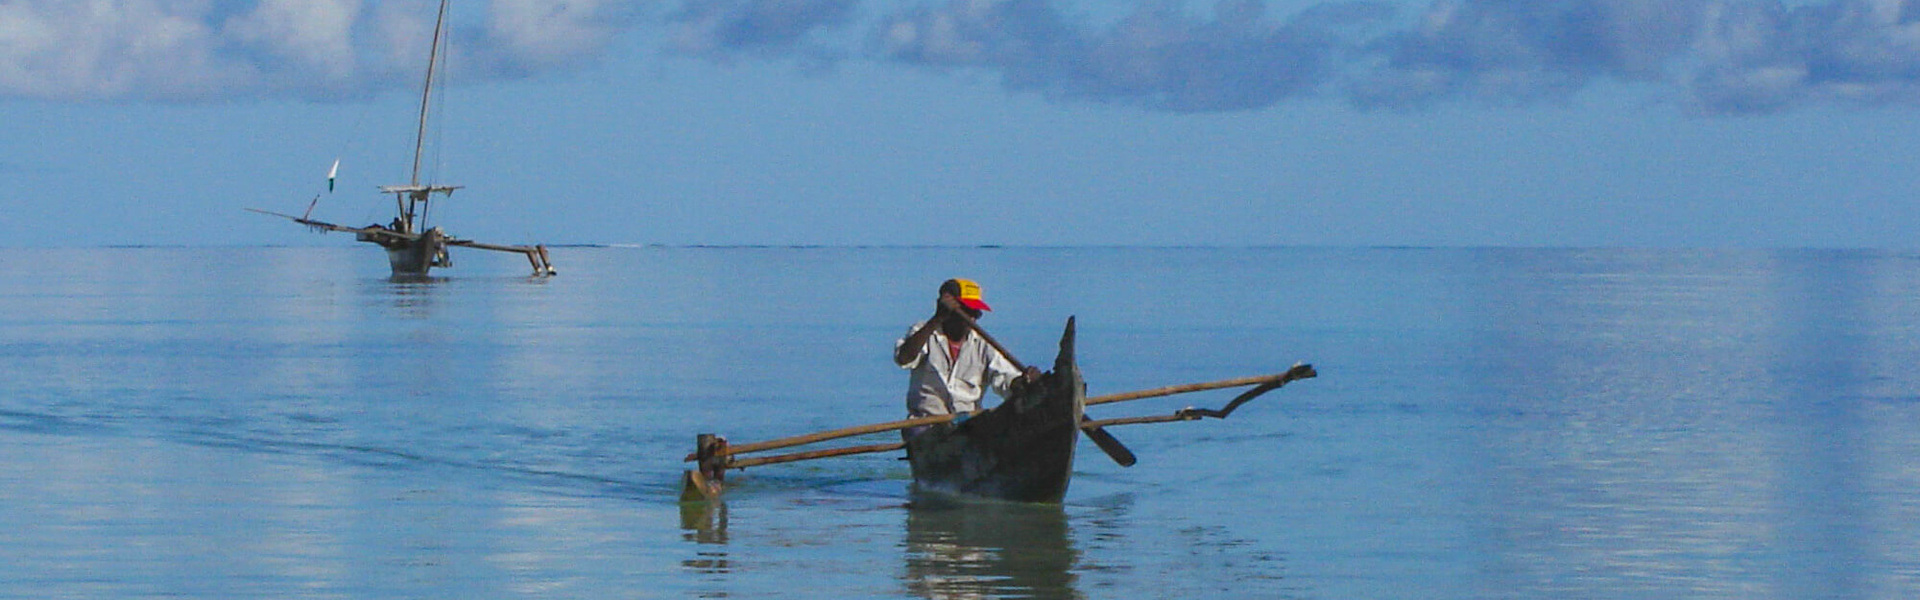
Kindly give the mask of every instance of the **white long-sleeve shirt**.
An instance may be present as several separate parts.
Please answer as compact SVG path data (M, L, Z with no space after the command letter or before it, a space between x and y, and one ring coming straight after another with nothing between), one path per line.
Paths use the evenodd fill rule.
M978 410L986 389L990 388L1003 397L1009 393L1008 388L1021 373L1012 363L978 335L968 335L961 343L957 355L949 352L949 338L937 328L928 338L917 359L901 367L912 371L906 401L910 417L951 414ZM896 353L912 334L921 327L923 323L908 329L908 335L896 341Z

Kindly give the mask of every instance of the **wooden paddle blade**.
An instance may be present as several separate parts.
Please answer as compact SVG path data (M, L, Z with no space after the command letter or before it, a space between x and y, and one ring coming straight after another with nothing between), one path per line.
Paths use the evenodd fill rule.
M1083 427L1082 432L1090 439L1104 452L1118 464L1123 467L1130 467L1137 463L1137 457L1122 443L1102 428L1096 427Z

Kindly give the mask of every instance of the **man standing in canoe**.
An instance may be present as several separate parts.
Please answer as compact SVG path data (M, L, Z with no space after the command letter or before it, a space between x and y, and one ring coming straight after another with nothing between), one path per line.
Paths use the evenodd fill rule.
M941 298L932 317L914 326L907 335L896 343L895 361L900 367L912 370L906 401L910 418L978 411L985 390L990 388L1003 397L1009 396L1013 387L1041 374L1031 366L1025 374L981 336L973 334L972 324L949 308L950 302L971 319L978 319L991 309L982 299L979 285L967 279L952 279L943 283L940 289ZM922 427L903 431L904 437L912 437Z

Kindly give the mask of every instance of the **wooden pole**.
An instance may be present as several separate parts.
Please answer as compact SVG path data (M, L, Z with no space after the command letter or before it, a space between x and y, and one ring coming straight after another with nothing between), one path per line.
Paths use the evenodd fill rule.
M1183 411L1172 415L1089 420L1082 421L1082 428L1095 427L1103 427L1123 425L1144 424L1197 420L1201 418L1201 416Z
M954 415L937 415L925 417L850 427L747 444L730 445L718 453L723 456L778 449L855 436L903 429L946 422L953 419ZM1300 365L1284 373L1171 386L1088 398L1085 404L1093 405L1260 384L1311 377L1311 366ZM690 453L684 460L689 461L696 460L696 456Z
M728 456L744 453L778 449L855 436L903 429L946 422L954 419L956 415L935 415L924 417L844 428L754 443L734 445L729 446L720 452L719 456ZM684 460L689 461L696 460L697 456L690 453Z
M823 458L894 451L905 448L904 442L885 443L748 458L727 458L724 463L726 469L742 469L750 467ZM1201 420L1202 415L1183 410L1171 415L1089 420L1082 420L1081 429L1095 429L1113 426Z
M904 442L887 443L859 446L759 457L735 459L729 458L727 466L731 469L743 469L749 467L814 459L860 454L894 451L905 447Z
M1284 373L1231 379L1217 381L1176 385L1088 398L1086 402L1088 406L1166 396L1218 389L1264 384L1276 381L1289 381L1314 377L1316 375L1311 366L1302 364L1295 366Z

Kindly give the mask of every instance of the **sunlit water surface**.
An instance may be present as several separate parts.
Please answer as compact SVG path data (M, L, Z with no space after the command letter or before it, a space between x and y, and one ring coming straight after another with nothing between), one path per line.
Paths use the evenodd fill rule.
M28 598L1563 598L1888 599L1920 597L1920 256L1879 252L1373 249L557 248L558 278L530 279L513 258L458 253L459 266L430 281L390 281L376 249L343 247L10 250L0 280L0 596ZM1094 394L1267 373L1311 361L1321 374L1245 405L1231 419L1115 429L1142 459L1124 470L1085 444L1065 506L916 504L897 454L866 455L734 472L726 503L680 506L677 479L698 432L744 442L900 417L906 376L889 362L893 340L929 311L938 282L954 275L979 279L996 309L982 323L1026 361L1046 365L1065 318L1079 317L1080 363ZM1096 407L1095 417L1150 415L1226 402L1230 391Z

